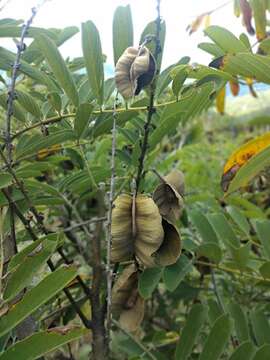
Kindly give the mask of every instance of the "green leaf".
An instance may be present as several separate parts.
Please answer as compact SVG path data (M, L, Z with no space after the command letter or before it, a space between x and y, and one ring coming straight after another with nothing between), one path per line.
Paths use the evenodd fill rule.
M107 78L104 84L104 103L107 103L110 99L111 95L112 95L115 89L115 82L114 78Z
M26 122L25 113L25 111L21 105L15 102L13 104L13 116L18 120L24 123ZM0 96L0 106L7 110L7 94L2 93Z
M239 52L243 52L247 51L247 49L245 45L234 35L228 30L222 27L218 26L209 26L204 31L205 34L214 41L215 44L217 44L219 48L220 48L227 53L235 54L235 53Z
M15 154L17 159L24 157L28 155L34 155L40 150L48 149L50 147L54 145L58 145L62 144L67 141L71 140L75 140L74 133L71 129L65 129L63 130L58 130L45 137L39 134L27 137L26 141L20 144L20 141L17 146Z
M194 344L195 344L201 329L205 321L207 316L207 312L205 307L201 304L194 304L186 320L185 326L180 334L180 340L177 345L176 349L175 358L177 360L183 360L188 359L192 351Z
M15 26L9 25L3 26L3 24L0 28L0 38L3 37L7 37L16 38L16 37L20 38L21 36L22 31L22 27ZM52 31L45 29L31 26L25 35L26 38L32 38L38 36L36 35L44 34L52 38L55 38L55 34Z
M171 76L170 75L171 71L178 65L184 65L189 63L190 59L190 58L186 56L182 58L175 64L171 65L165 69L160 73L158 77L157 82L156 90L157 96L160 96L171 82L172 80Z
M224 55L225 55L225 51L223 50L215 44L206 42L205 42L198 44L198 48L209 53L215 57L216 58L220 57Z
M264 256L266 256L270 261L270 243L269 239L270 229L270 220L254 220L256 221L252 221L252 223L258 236L263 248Z
M146 299L150 297L152 293L157 286L161 278L162 273L162 269L160 268L154 267L156 268L149 268L144 270L142 274L140 274L139 279L138 286L139 292L142 297Z
M223 314L223 311L219 305L215 300L211 299L209 299L208 302L208 314L210 325L213 325L218 318Z
M78 106L79 100L78 95L74 81L67 67L67 66L54 42L46 36L40 35L36 39L38 45L43 55L47 61L56 79L59 83L67 95L75 106Z
M264 39L264 40L260 42L259 48L265 52L265 53L269 54L270 52L270 39L268 38Z
M47 96L47 98L52 107L60 114L61 113L62 105L62 101L60 95L56 92L50 92Z
M234 325L236 332L237 337L240 343L249 340L249 335L248 324L246 316L240 305L238 303L231 301L228 305L228 310L231 316L234 321Z
M55 84L51 79L51 78L44 73L39 70L31 65L30 65L25 61L21 60L20 63L20 72L21 72L37 82L38 83L47 86L50 91L59 91L58 87ZM4 70L10 70L10 64L15 62L15 54L7 50L2 47L0 47L0 68Z
M266 28L267 22L266 15L266 11L265 0L250 0L249 2L251 6L253 13L254 23L255 21L256 36L258 40L259 41L263 39L267 36Z
M250 235L250 226L247 219L246 218L243 214L237 207L233 206L229 206L225 208L229 214L231 218L239 227L246 235L248 238Z
M92 91L98 102L100 106L103 104L103 93L104 79L103 58L100 39L98 30L93 22L90 20L82 24L82 48L86 66L88 77L89 83L91 87Z
M201 354L198 360L216 360L220 359L220 355L221 355L229 339L231 333L232 325L229 315L225 314L217 319L212 328L206 340Z
M175 264L170 265L164 268L163 273L163 277L164 283L166 287L169 291L174 291L187 274L188 273L192 270L193 265L192 264L192 260L189 260L185 255L181 255Z
M261 275L266 279L270 279L270 261L265 262L263 265L260 266L259 270Z
M253 310L250 314L251 321L256 340L258 345L260 346L266 343L270 343L270 326L267 318L263 312L263 311L259 309L257 310Z
M77 273L77 269L72 266L67 267L63 267L59 268L51 274L46 276L40 283L26 293L22 299L14 306L5 315L0 318L0 337L7 333L35 311L54 296L61 290L71 281L76 277Z
M270 66L270 60L269 56L265 56L257 54L243 53L238 53L234 55L226 55L224 63L224 70L235 76L240 75L244 77L248 77L253 78L258 81L265 83L270 84L270 72L269 74Z
M10 300L13 298L31 282L34 276L36 276L41 268L54 252L58 244L57 238L54 236L47 236L40 244L40 245L33 250L25 255L23 260L15 269L8 278L8 280L4 291L3 298L6 301Z
M172 86L172 90L176 98L178 98L179 93L184 84L185 80L187 79L188 73L185 69L184 67L183 69L182 69L176 73L174 78L173 79Z
M235 266L239 268L242 271L244 271L246 267L250 257L250 250L251 244L249 243L248 243L236 248L234 246L230 246L229 249L231 253L235 263Z
M5 352L0 355L0 360L12 360L16 359L25 360L32 360L37 359L41 357L49 352L54 350L62 346L83 336L88 334L88 330L74 326L65 326L63 327L51 328L48 330L39 332L32 335L22 340L9 347Z
M192 223L195 227L196 229L199 233L204 243L211 243L218 244L218 239L216 234L212 226L205 215L204 215L202 211L198 210L193 210L188 213Z
M255 351L255 347L254 346L250 341L247 341L243 343L234 351L229 359L230 360L243 360L243 359L247 360L251 360L253 355Z
M251 51L252 47L249 40L248 36L244 33L243 33L241 34L240 34L239 38L249 51Z
M233 229L227 220L225 216L221 213L214 213L216 214L211 214L207 216L208 219L220 241L224 243L227 246L238 248L240 245L239 239L237 237Z
M166 32L166 25L165 21L162 21L160 25L159 37L161 50L156 60L157 65L157 69L160 69L161 67L162 60L164 47ZM154 35L158 32L157 31L156 27L157 25L156 21L151 21L145 28L142 34L141 33L140 44L142 44L145 40L145 38L149 35ZM155 47L155 41L152 41L145 45L151 52L154 57Z
M93 128L93 137L95 138L105 133L107 133L111 131L113 124L113 118L112 114L107 114L103 115L103 114L97 117L95 124ZM129 110L124 112L116 114L116 125L119 127L123 127L126 123L127 122L136 117L138 113L135 111Z
M210 243L204 243L201 245L196 249L197 257L203 256L206 257L215 263L219 263L221 261L222 257L222 252L220 248L217 244L209 242Z
M125 6L119 6L115 11L113 19L113 39L114 61L115 66L120 57L123 53L128 47L133 46L133 30L132 15L130 5Z
M41 119L42 115L40 109L40 108L35 99L28 93L24 92L20 90L16 90L16 98L22 107L37 118L36 120L37 120Z
M0 189L6 188L7 187L12 184L13 180L13 178L9 173L1 172L0 177Z
M166 106L163 111L160 118L158 127L153 131L150 137L149 142L150 149L153 149L156 145L160 143L164 136L168 134L168 129L174 132L178 125L199 114L208 107L209 107L212 101L210 95L213 91L214 85L209 83L195 89L192 89L185 94L178 102L173 103Z
M82 105L81 103L77 110L76 115L74 122L74 130L78 138L80 138L83 134L84 130L85 130L89 123L91 114L93 110L93 106L91 104L87 103L83 103Z
M253 360L269 360L270 356L270 345L265 345L261 347L260 347L257 351L252 359Z
M58 234L51 234L41 237L29 245L25 247L19 252L12 257L8 265L8 272L9 272L13 271L16 267L22 263L28 255L34 252L39 247L42 242L43 241L48 238L52 241L54 241L58 243L59 246L60 242L62 243L62 237L61 233L56 233Z

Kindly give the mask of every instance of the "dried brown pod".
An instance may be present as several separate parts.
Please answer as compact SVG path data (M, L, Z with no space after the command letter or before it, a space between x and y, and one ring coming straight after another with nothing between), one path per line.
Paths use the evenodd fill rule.
M251 22L252 18L252 10L250 5L248 1L246 0L239 0L239 4L243 15L242 22L243 20L243 25L246 27L247 31L250 35L254 35L255 33L255 31L253 27Z
M147 196L141 195L134 197L126 194L122 194L115 200L114 207L112 214L112 250L111 254L113 262L120 262L134 258L134 256L145 266L153 266L155 265L152 259L153 254L158 250L161 245L164 238L164 233L162 225L162 220L158 208L153 200Z
M153 56L147 48L143 46L138 48L132 47L127 48L119 59L116 65L115 72L115 80L117 89L122 96L127 99L139 94L142 89L151 83L155 75L156 69L156 64Z
M184 176L182 172L178 170L174 170L163 178L160 178L162 182L154 191L153 198L159 209L161 216L173 223L180 217L183 206L184 184Z
M163 266L166 266L171 265L175 263L179 257L181 252L181 241L180 236L175 226L166 220L164 218L162 222L164 233L164 239L161 246L158 250L156 254L154 256L156 264Z
M145 301L140 295L138 291L138 272L134 264L130 264L132 265L127 266L118 278L115 283L112 290L112 308L113 316L118 317L120 325L126 330L130 332L135 332L138 328L143 320L144 314L144 305Z

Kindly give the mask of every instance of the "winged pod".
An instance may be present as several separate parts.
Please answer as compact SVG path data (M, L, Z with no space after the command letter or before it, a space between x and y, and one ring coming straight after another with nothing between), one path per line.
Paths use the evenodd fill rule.
M137 330L141 323L143 319L144 315L144 307L145 301L140 295L138 289L138 272L134 263L125 268L121 274L117 278L112 290L112 309L114 316L119 317L119 321L122 327L128 331L133 332Z
M183 207L184 183L184 176L182 172L178 170L172 170L168 175L161 179L161 184L157 186L153 194L153 198L159 209L161 216L171 223L173 223L180 217Z
M156 71L156 64L153 56L147 47L143 46L138 48L134 47L128 47L121 56L118 61L116 65L115 72L115 77L116 87L120 94L126 99L131 98L135 95L138 95L142 89L151 83L155 75Z

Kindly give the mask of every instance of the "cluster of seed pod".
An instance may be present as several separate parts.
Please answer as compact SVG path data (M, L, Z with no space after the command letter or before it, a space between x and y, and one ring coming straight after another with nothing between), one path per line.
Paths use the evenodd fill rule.
M115 79L116 87L119 93L126 99L132 98L134 96L139 94L142 89L151 83L155 75L156 71L156 63L154 57L145 45L138 48L134 47L127 48L119 59L116 65L115 72Z
M175 223L181 214L183 208L184 178L182 172L175 170L163 178L160 178L161 182L154 191L152 198L142 194L135 196L125 194L119 195L115 201L112 216L112 243L111 258L113 262L118 263L129 261L135 261L124 270L117 280L113 288L113 298L112 296L113 309L116 309L116 315L120 316L121 325L130 331L134 329L134 323L138 327L143 317L141 316L144 306L144 301L140 296L137 288L138 280L138 273L140 269L159 266L167 266L175 263L180 255L181 251L181 242L179 233L175 226ZM133 322L126 321L128 316L123 314L128 314L133 317Z

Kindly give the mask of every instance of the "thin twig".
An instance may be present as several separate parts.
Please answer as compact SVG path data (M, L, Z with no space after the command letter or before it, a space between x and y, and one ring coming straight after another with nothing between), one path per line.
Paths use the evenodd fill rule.
M67 113L69 114L64 114L52 117L33 124L32 125L17 132L12 136L12 141L24 133L39 127L46 125L57 123L64 119L73 118L76 116L76 113ZM115 110L110 109L106 109L94 111L91 113L94 115L100 115L104 113L107 114L113 114L114 112L119 113L130 111L138 112L139 111L148 111L148 106L141 106L143 107L139 107L119 108ZM171 100L173 101L170 101L158 104L155 105L156 108L162 108L175 103L178 101L174 100Z
M116 126L117 114L115 111L113 114L112 141L111 154L111 175L109 196L109 200L107 218L107 260L106 265L107 287L107 337L109 342L109 336L111 324L111 312L112 290L112 278L113 276L111 266L111 254L112 236L111 232L112 222L112 214L114 197L115 185L115 165L116 143ZM114 110L116 110L118 101L118 94L117 92L114 102Z
M130 333L122 327L119 323L119 322L114 319L112 321L117 327L118 328L131 339L143 350L144 354L148 355L152 360L157 360L157 358L151 353L149 349L147 349L145 345L140 342L134 335Z
M68 304L65 305L60 308L61 309L56 309L56 310L41 318L40 321L45 321L50 318L53 317L58 314L63 312L65 310L69 308L70 306L69 302ZM87 300L88 298L87 296L83 296L77 300L76 301L77 304L79 305L83 302Z
M258 281L269 282L270 284L270 279L264 278L260 276L252 275L244 273L239 270L230 268L226 266L219 264L212 263L199 260L196 260L195 263L198 264L203 265L222 271L233 274L234 275L239 276L243 278L244 277L251 280Z
M65 228L61 231L66 232L68 232L78 228L80 228L85 225L89 225L94 223L106 221L107 218L105 217L101 217L97 218L94 218L84 221L75 224Z
M143 175L144 165L144 160L147 152L148 146L148 140L150 128L152 117L156 110L154 106L154 102L156 86L156 79L159 72L159 68L155 75L155 77L150 87L150 97L148 109L147 120L144 127L144 136L141 148L141 153L139 158L139 162L137 174L136 179L136 191L138 193L141 180ZM156 32L154 40L155 42L155 46L154 57L157 61L157 59L161 50L160 39L160 29L161 25L160 8L160 0L157 0L157 9L156 28Z

